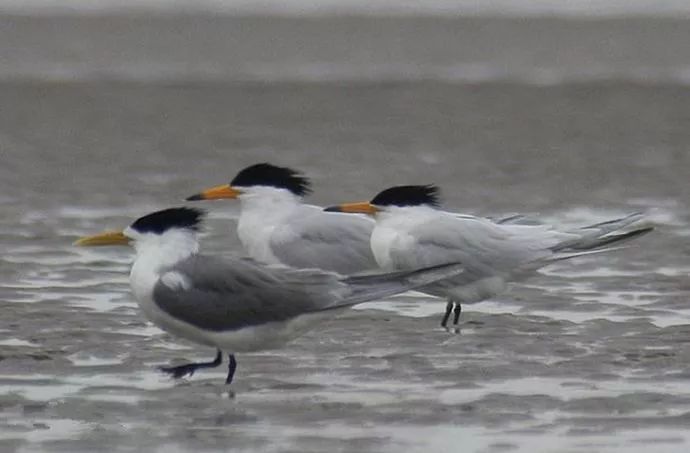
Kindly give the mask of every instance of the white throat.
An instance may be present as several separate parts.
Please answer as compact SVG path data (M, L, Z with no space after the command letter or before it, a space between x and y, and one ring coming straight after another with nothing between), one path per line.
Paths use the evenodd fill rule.
M133 238L136 255L130 274L130 283L137 299L141 301L149 299L154 286L162 274L177 263L197 253L199 249L199 244L196 231L186 229L171 229L161 234L147 233L139 233L128 228L125 232L126 235Z
M394 206L385 207L375 214L376 225L370 239L370 245L375 258L379 266L387 270L397 270L406 269L406 266L401 266L394 256L396 250L405 249L413 246L414 239L410 233L415 227L429 221L438 215L438 211L430 206L423 205L421 206L406 206L402 207Z
M237 228L238 235L248 255L257 260L266 263L273 264L280 263L270 249L270 238L275 228L281 224L302 205L301 198L288 190L265 186L256 186L244 189L239 197L241 205L241 210Z
M388 206L382 209L375 214L375 219L378 225L400 228L410 227L427 221L431 218L437 216L439 211L434 207L426 205L419 205L415 206Z

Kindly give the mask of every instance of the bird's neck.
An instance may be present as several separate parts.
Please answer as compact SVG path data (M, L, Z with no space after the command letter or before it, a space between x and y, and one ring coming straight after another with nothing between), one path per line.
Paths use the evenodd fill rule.
M154 269L158 270L172 266L198 252L199 250L199 244L196 232L187 230L172 230L159 235L152 235L141 240L136 241L134 245L136 252L136 257L135 261L145 261Z
M301 204L302 198L285 189L259 186L247 190L241 194L239 198L241 205L242 215L247 214L252 214L256 212L261 212L263 216L270 215L280 215L285 212Z
M276 261L268 245L271 236L276 227L283 224L287 219L303 206L301 198L286 190L268 188L264 190L257 190L240 196L241 210L237 228L239 238L248 254L253 258L263 262L270 263Z
M405 269L395 262L393 256L395 247L408 244L412 237L409 232L414 228L431 220L438 212L434 208L422 206L415 206L411 207L391 207L377 212L375 216L376 224L370 239L371 248L378 265L387 270L398 270Z
M136 252L136 256L130 274L130 282L136 297L140 301L150 293L161 275L176 264L198 253L199 245L196 232L183 230L167 232L161 235L152 235L136 241L134 245Z
M438 215L439 211L433 207L425 205L409 206L396 207L398 206L389 207L377 213L375 218L378 226L384 226L396 228L399 227L411 227L429 220L429 219Z

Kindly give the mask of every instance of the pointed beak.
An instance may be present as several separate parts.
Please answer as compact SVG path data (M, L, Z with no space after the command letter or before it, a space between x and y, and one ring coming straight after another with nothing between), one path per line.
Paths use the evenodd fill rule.
M185 199L188 201L211 200L222 199L234 199L238 197L241 192L237 189L227 184L224 185L216 186L205 190L197 194L190 196Z
M124 235L122 231L110 231L95 235L83 237L74 242L73 245L78 246L95 246L118 245L127 245L131 242L130 238Z
M324 210L330 212L357 213L361 213L365 214L372 215L376 214L379 210L378 208L368 202L363 202L346 203L338 205L325 208Z

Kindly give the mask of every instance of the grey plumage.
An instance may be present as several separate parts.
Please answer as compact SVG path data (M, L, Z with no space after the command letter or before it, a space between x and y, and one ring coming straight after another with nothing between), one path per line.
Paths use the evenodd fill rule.
M361 216L322 212L321 208L309 205L303 205L274 231L270 240L270 246L273 253L283 264L297 268L316 268L346 274L350 274L379 268L370 249L369 241L374 225L374 220Z
M534 263L544 265L551 261L576 256L581 252L595 250L631 239L647 233L654 228L647 226L641 226L629 232L618 234L614 233L640 220L643 216L637 213L625 217L565 232L558 231L547 225L526 225L506 223L498 225L481 219L468 217L464 219L462 234L459 234L453 217L439 217L431 223L421 225L411 231L411 235L415 238L415 247L412 254L409 250L391 250L391 257L398 269L453 261L463 263L467 270L461 279L471 274L486 275L500 274L504 272L512 273L524 266L533 267Z
M170 334L204 345L216 347L216 357L211 361L160 367L161 371L177 378L192 374L199 369L214 368L221 365L224 350L228 355L228 372L225 382L231 384L237 367L235 353L262 350L281 346L335 315L337 311L359 303L386 297L462 273L462 268L453 263L418 270L363 276L346 277L336 273L312 269L296 269L281 265L268 265L246 258L232 258L220 259L199 254L198 231L200 212L186 208L173 208L145 215L121 232L109 232L81 239L79 245L133 244L137 254L130 272L130 285L141 310L149 320ZM270 234L276 227L270 223L263 232ZM260 229L260 221L252 225Z
M449 296L456 301L471 302L482 300L501 292L508 281L519 281L540 268L554 262L594 253L601 253L612 250L614 246L652 231L652 227L635 225L631 231L621 233L617 232L641 220L642 214L633 214L622 218L568 231L559 231L548 225L532 224L528 225L509 223L498 224L476 217L441 214L432 220L412 227L406 234L414 240L414 246L390 247L389 256L394 269L412 268L447 262L458 262L463 264L465 272L447 281L437 282L420 290L438 296Z
M560 251L579 251L592 250L608 246L614 244L621 244L625 241L627 241L648 233L652 231L654 227L648 226L641 226L631 231L618 234L612 234L628 226L640 221L644 218L644 214L637 212L621 218L606 221L584 227L577 230L573 231L578 237L559 244L551 249L555 252Z
M267 267L249 259L235 258L229 261L201 255L194 255L169 269L154 286L153 299L157 306L172 317L201 329L218 332L234 330L274 322L287 321L300 315L319 312L348 306L388 296L424 285L439 279L461 274L462 269L455 264L438 266L427 269L366 276L344 277L337 274L313 270L302 270L283 267ZM177 284L170 284L166 278L169 273L177 273Z

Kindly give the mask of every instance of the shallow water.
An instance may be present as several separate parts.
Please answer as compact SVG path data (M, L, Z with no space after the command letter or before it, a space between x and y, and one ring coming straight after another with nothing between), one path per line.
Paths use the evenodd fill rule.
M690 447L690 279L688 210L690 170L687 87L663 79L640 84L635 77L544 86L515 79L466 83L461 80L291 81L191 79L163 82L168 62L186 60L186 49L171 60L165 50L161 74L148 81L27 77L0 82L0 128L0 208L0 307L0 451L216 451L230 448L249 451L462 451L678 452ZM437 327L445 303L414 292L375 304L365 304L276 351L240 355L233 399L223 384L223 370L202 372L176 383L155 371L162 364L209 358L214 352L174 339L143 320L129 292L127 274L132 253L127 250L73 248L70 243L80 235L123 226L142 214L174 204L203 187L225 182L243 165L266 160L300 168L315 180L314 202L323 204L367 198L388 184L438 182L449 209L486 215L522 212L568 226L592 223L637 210L645 211L658 230L618 252L560 263L495 299L465 307L459 334L450 334ZM239 248L232 231L237 212L231 203L213 203L203 248L213 253L229 253ZM94 39L72 48L77 62L94 49L117 44L97 33L99 18L77 21ZM31 68L53 63L52 59L28 52L23 57ZM115 25L143 34L141 21L122 18ZM56 34L54 44L73 43L73 28ZM663 27L650 46L663 46L669 30ZM197 20L181 19L176 24L196 30ZM608 24L582 24L604 35ZM189 45L201 53L204 32ZM33 25L51 35L40 19ZM146 48L153 67L157 55ZM68 70L71 60L58 52Z

